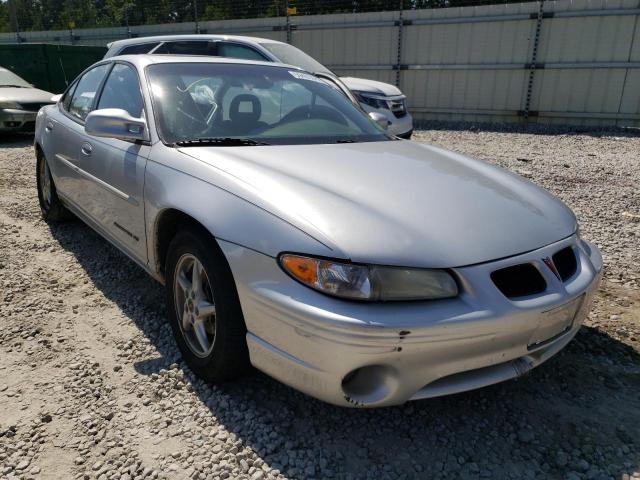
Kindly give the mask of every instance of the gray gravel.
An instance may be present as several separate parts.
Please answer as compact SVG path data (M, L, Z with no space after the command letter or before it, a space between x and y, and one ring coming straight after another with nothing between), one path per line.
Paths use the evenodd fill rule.
M551 135L477 131L434 130L417 133L415 137L490 161L526 176L560 196L578 214L584 238L592 239L603 249L607 276L586 325L565 351L523 379L464 394L376 410L341 409L313 400L258 373L232 384L211 387L196 379L180 360L165 320L162 288L82 223L73 221L50 228L39 219L34 180L35 161L27 140L16 138L0 145L0 478L194 479L357 478L518 478L599 479L640 478L640 217L640 138L616 133Z

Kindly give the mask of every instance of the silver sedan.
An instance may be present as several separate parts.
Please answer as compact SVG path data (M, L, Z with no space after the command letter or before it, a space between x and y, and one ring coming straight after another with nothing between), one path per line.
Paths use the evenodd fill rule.
M38 193L44 219L55 222L73 212L166 286L169 318L179 348L191 369L207 381L218 382L238 377L252 365L287 384L320 399L342 406L385 406L473 389L523 375L561 350L578 332L601 278L602 259L596 247L580 238L575 217L558 199L524 179L486 163L431 146L391 137L339 92L303 70L279 64L226 59L141 55L114 57L95 64L77 78L57 104L41 109L35 139Z
M52 93L38 89L34 87L23 79L7 69L0 67L0 133L15 132L33 132L35 125L35 121L38 110L43 106L54 103Z

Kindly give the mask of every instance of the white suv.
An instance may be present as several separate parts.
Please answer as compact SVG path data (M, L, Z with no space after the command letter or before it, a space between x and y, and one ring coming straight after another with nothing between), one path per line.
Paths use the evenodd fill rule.
M333 72L299 49L289 44L268 39L241 36L209 35L176 35L135 38L111 42L105 58L118 55L141 54L163 54L206 55L254 60L279 62L300 67L312 73L337 78ZM357 99L363 109L368 113L376 112L385 116L389 123L388 129L389 133L407 139L411 137L413 129L413 120L406 108L406 98L398 88L390 84L366 79L349 77L340 77L339 79Z

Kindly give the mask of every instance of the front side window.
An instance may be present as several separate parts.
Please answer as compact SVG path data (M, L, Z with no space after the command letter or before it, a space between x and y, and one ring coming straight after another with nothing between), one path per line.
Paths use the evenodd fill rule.
M126 111L132 116L138 118L142 117L143 105L143 100L140 92L140 88L137 74L134 68L128 65L118 63L112 69L106 81L97 106L98 109L113 108L122 109Z
M382 141L392 139L347 99L344 95L309 73L294 69L263 65L208 63L163 63L148 66L146 70L149 77L157 122L161 137L166 144L216 138L248 139L270 144L308 144L348 142Z
M69 113L76 118L83 121L90 112L93 106L94 100L99 87L110 65L111 64L102 64L90 70L84 74L78 82L68 108Z
M267 59L261 54L252 48L250 47L234 43L222 42L218 42L217 47L217 56L224 57L260 61L266 61Z

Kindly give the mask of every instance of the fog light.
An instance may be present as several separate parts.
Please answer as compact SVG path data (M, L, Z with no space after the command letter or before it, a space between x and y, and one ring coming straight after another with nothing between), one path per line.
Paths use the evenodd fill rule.
M390 367L381 365L375 365L358 368L348 373L344 378L342 382L342 389L345 395L345 399L351 403L358 406L365 406L375 404L385 400L393 394L397 389L399 382L395 370Z

